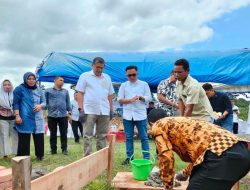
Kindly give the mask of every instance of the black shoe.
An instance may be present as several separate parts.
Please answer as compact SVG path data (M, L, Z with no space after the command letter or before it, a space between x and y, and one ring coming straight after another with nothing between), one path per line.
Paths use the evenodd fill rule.
M128 165L130 163L130 159L128 158L126 158L122 163L122 165ZM133 160L132 158L131 160Z
M52 150L49 152L53 155L57 154L57 151L56 150Z
M68 155L68 151L67 150L63 150L62 153L62 154L67 155Z
M45 160L44 159L43 155L42 157L37 157L36 160L39 161Z

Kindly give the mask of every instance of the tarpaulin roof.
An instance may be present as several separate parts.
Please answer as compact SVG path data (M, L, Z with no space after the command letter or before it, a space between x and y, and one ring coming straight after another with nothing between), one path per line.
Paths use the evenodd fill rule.
M38 80L41 81L52 82L55 76L63 76L66 83L75 84L82 73L91 70L91 66L93 58L97 57L103 57L106 62L104 72L111 76L112 82L123 82L127 80L125 73L125 68L130 65L137 65L140 79L147 82L151 88L155 89L161 80L165 79L173 69L174 63L177 59L184 58L188 60L190 64L190 75L195 78L200 82L210 82L221 83L231 85L250 85L250 49L241 49L243 50L219 51L179 51L145 52L92 52L76 53L54 52L48 55L37 68L37 72Z

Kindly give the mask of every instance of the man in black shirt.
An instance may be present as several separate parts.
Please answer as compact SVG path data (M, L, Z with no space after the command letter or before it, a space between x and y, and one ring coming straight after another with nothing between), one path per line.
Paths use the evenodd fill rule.
M212 107L215 112L220 113L219 115L218 113L218 119L214 121L215 124L220 126L232 132L233 128L233 118L232 105L230 100L226 93L220 92L218 92L214 90L212 85L208 83L205 83L203 86L204 91L205 89L206 94L208 97Z

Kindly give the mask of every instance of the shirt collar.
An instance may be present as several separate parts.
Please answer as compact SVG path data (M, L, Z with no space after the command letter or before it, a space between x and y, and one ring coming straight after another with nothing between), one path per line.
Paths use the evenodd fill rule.
M184 83L183 82L183 86L188 86L190 83L190 76L188 75Z
M137 79L136 81L132 83L132 82L129 81L128 80L129 84L133 85L137 85L139 80Z
M99 76L96 76L93 70L91 70L90 73L91 75L99 78ZM103 72L100 77L103 78L104 77Z
M56 89L54 86L53 88L54 90L61 91L62 89L63 88L59 89Z

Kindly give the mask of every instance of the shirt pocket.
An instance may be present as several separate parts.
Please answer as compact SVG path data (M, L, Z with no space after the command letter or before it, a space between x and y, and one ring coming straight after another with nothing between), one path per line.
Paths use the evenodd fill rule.
M133 87L132 92L133 92L138 96L145 96L145 92L144 87L140 86L138 86L134 88Z
M110 85L108 80L104 78L104 80L103 78L100 82L100 86L101 86L103 90L108 90Z

